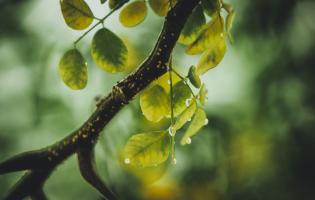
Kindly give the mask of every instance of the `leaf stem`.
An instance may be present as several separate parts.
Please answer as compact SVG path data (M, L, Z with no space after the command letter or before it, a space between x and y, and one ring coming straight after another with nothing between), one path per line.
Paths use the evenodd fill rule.
M176 162L175 157L175 133L173 129L174 121L174 109L173 92L173 88L172 71L173 71L172 64L172 56L171 54L169 61L169 66L168 73L169 71L170 88L170 95L171 113L171 127L170 125L171 133L171 154L172 160L174 163Z
M96 27L101 24L104 24L104 21L110 16L117 10L122 7L125 3L129 2L129 0L125 0L123 1L122 1L113 8L108 14L103 17L104 18L99 19L95 18L100 21L98 21L98 22L85 32L76 40L74 42L74 47L76 47L76 44L81 40L90 32Z

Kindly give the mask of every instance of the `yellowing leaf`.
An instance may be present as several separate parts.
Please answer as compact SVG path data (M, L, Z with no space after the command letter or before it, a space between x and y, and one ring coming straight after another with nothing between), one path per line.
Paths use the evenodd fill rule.
M192 85L194 85L196 88L200 88L201 84L201 82L200 78L198 74L196 74L196 70L195 66L191 66L189 70L188 77Z
M192 97L191 91L189 87L184 81L180 81L173 86L173 101L174 105L173 109L174 113L174 116L178 116L180 114L185 110L187 106L187 102L191 101L191 95Z
M177 130L181 128L187 121L191 121L190 120L194 114L196 110L197 106L196 102L197 101L193 100L189 107L184 110L177 118L173 127L174 127L175 130Z
M202 84L202 85L199 92L199 100L201 104L201 105L205 105L205 103L207 99L207 90L205 84Z
M224 56L226 51L226 45L225 40L224 38L220 38L214 46L205 51L198 62L196 72L199 75L203 74L209 70L215 67L220 63Z
M207 49L212 48L214 47L220 38L224 37L224 26L223 18L219 15L215 17L207 24L205 26L201 31L199 35L195 41L186 49L186 53L189 54L197 54L201 53Z
M149 3L153 11L159 16L166 16L167 13L170 5L169 4L170 0L149 0ZM171 0L172 2L172 6L174 6L175 5L177 1L175 0Z
M94 60L98 66L106 71L111 73L115 73L123 71L126 69L127 53L127 49L125 45L120 38L113 33L109 30L105 28L103 28L96 32L96 33L93 38L92 42L91 53Z
M186 45L188 45L195 41L195 40L199 34L203 26L206 22L206 20L202 10L201 6L197 6L194 10L193 12L188 19L182 31L178 40L179 43Z
M169 110L169 99L166 92L165 91L162 87L158 85L155 85L150 88L146 89L140 96L140 106L143 113L146 118L150 121L157 122L161 120L167 113Z
M78 30L82 30L86 28L92 23L93 19L93 14L91 10L84 0L60 0L60 3L63 16L65 21L68 26L74 29Z
M169 81L170 79L169 72L168 72L164 74L155 81L155 83L159 85L164 88L164 90L168 93L170 89L170 81ZM174 85L182 79L180 77L175 74L177 73L172 72L172 81L173 85Z
M143 1L134 1L123 8L121 12L120 11L119 19L122 24L127 27L133 27L137 25L143 21L147 15L147 7L145 2Z
M220 0L201 0L201 4L203 8L203 9L207 15L212 16L216 13L220 12L221 6Z
M208 123L208 119L207 119L205 111L200 108L198 108L195 113L194 117L190 125L186 131L180 142L182 145L189 144L191 140L189 139L193 136L204 126Z
M155 132L143 133L134 135L129 139L123 151L123 155L125 164L129 164L130 166L145 167L149 167L154 166L160 164L164 162L168 159L170 150L170 140L167 133L163 131L157 131Z
M62 79L66 85L72 89L77 90L82 89L86 86L88 78L87 71L87 66L85 61L83 57L80 52L76 49L73 49L66 52L61 59L59 65L59 74Z

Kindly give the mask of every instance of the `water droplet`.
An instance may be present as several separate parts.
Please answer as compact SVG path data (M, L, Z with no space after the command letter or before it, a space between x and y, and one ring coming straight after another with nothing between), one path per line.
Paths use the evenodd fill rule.
M175 166L177 163L177 161L175 157L172 161L172 162Z
M187 145L188 144L191 144L191 138L189 136L186 140Z
M171 81L169 80L167 82L169 86L171 83Z
M219 35L222 37L224 37L224 34L222 33Z
M204 122L204 125L207 125L208 123L208 119L206 118Z
M189 106L191 103L191 99L186 99L185 103L187 108L188 106L189 108Z
M124 161L125 164L130 164L130 159L128 158L127 157Z
M186 121L190 122L191 120L191 118L190 118Z
M176 131L173 127L169 127L168 130L170 136L174 136L176 132Z

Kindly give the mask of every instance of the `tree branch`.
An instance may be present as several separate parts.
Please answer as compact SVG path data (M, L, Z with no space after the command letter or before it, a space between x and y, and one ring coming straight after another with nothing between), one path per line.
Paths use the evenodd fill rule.
M80 164L81 172L82 176L92 185L96 188L108 199L115 199L111 192L109 192L97 175L93 167L91 153L100 134L103 129L124 105L128 104L136 95L153 81L168 71L167 66L170 56L182 29L187 19L200 0L181 0L169 11L165 19L163 27L156 44L151 53L135 72L131 74L114 86L111 93L105 98L101 100L97 109L81 127L55 144L40 150L20 154L0 163L0 174L29 169L28 171L13 188L5 199L13 199L15 200L30 196L36 199L42 198L46 198L42 191L43 184L56 167L70 156L76 153L78 153L79 163L88 160L88 165L84 166Z

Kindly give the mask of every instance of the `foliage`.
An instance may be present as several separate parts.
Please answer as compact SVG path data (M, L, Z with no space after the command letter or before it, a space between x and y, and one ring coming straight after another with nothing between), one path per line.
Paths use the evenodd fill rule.
M235 13L230 5L225 3L220 0L202 0L200 5L195 8L186 23L180 35L178 42L187 46L186 54L198 54L203 53L197 65L189 68L188 74L185 78L172 68L172 60L168 62L169 71L151 84L140 96L140 106L143 113L147 120L154 122L158 122L163 118L167 119L170 118L170 126L168 131L172 142L170 145L167 141L165 130L155 133L143 133L132 136L128 141L124 149L125 164L135 166L146 167L158 165L167 160L167 158L171 151L172 158L175 162L174 142L175 134L185 124L190 121L190 125L181 140L182 145L191 143L191 139L201 128L207 124L207 118L203 108L206 98L206 90L205 86L201 81L200 76L218 65L223 58L226 50L226 36L229 35ZM126 61L128 57L127 49L122 40L108 29L104 27L95 33L92 41L91 50L92 56L96 64L106 71L111 73L124 72L126 69ZM158 16L165 16L169 8L175 5L177 2L173 0L148 0L150 1L137 0L125 5L121 11L119 17L121 24L126 27L133 27L138 25L147 17L147 3ZM68 26L74 28L73 24L82 24L76 28L87 28L92 19L87 24L86 16L93 16L92 12L88 9L88 5L83 1L78 4L71 4L72 12L68 11L64 11L65 2L61 1L63 15ZM120 7L126 1L118 0L109 0L109 7L114 10ZM224 9L228 14L225 22L221 15L221 9ZM70 68L82 69L82 66L68 65L67 70L71 72ZM63 74L62 78L69 87L69 78L65 79ZM210 21L206 22L205 13L211 17ZM80 87L71 87L77 89L83 89L85 85L81 84ZM192 91L196 89L200 89L197 94ZM105 17L98 22L102 24L106 17ZM196 88L192 89L189 83ZM74 43L76 44L81 38ZM76 13L71 15L68 13ZM77 23L69 23L73 21Z

